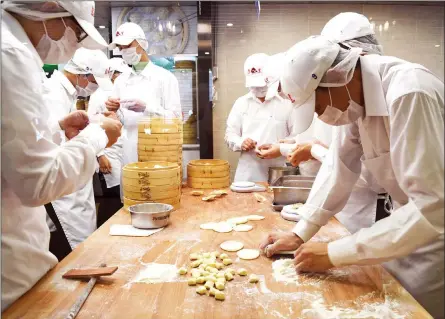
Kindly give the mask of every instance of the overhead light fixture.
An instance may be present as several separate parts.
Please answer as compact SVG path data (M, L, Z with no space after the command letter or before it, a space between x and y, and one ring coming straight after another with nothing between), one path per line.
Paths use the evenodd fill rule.
M227 24L228 27L232 27L233 25L233 23L227 23Z
M205 52L205 55L209 55L210 53L209 52Z
M441 46L438 44L435 45L436 49L437 48Z
M105 29L106 27L102 25L100 25L99 28L101 29Z

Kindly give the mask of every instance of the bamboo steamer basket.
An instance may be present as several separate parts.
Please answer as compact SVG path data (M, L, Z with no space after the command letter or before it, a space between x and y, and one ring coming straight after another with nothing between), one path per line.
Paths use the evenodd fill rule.
M169 162L161 161L152 161L148 162L141 162L131 163L124 166L122 170L122 177L132 179L144 179L148 178L163 179L179 178L180 172L180 168L178 164Z
M164 199L160 201L154 201L146 200L142 201L127 199L129 198L124 197L123 199L124 203L124 209L128 211L128 207L133 205L147 203L158 203L169 204L173 206L175 210L180 208L180 198L181 197L177 198Z
M227 181L216 183L218 182L214 182L202 183L192 182L188 180L188 186L194 189L216 189L225 188L229 187L230 181L230 177Z
M123 185L133 187L147 187L160 186L179 185L179 175L172 178L149 178L139 179L125 178L125 177L122 179Z
M178 118L172 118L154 117L144 117L137 122L140 123L155 125L175 124L181 125L183 124L182 120Z
M199 184L220 183L228 182L230 181L230 177L228 174L227 176L221 177L202 178L196 177L188 177L188 180L193 183Z
M125 191L143 193L148 192L156 194L159 194L163 192L169 192L177 189L179 185L177 181L176 183L169 185L152 186L138 185L134 185L124 184L123 186L123 190Z
M142 151L161 152L176 152L181 151L182 153L182 145L158 145L154 144L152 145L138 145L138 151L142 150Z
M150 140L153 142L151 143L156 142L164 140L168 141L175 140L180 140L183 138L183 134L182 133L162 134L163 133L156 134L152 134L138 133L138 140Z
M139 150L138 148L138 154L141 155L145 156L162 157L180 157L182 153L182 150L172 151L162 151L164 152L145 150Z
M191 160L187 166L187 173L188 177L205 178L215 178L226 177L230 175L230 166L228 162L222 160L211 159L207 160Z
M126 190L125 186L123 189L123 195L129 199L142 201L145 200L159 201L160 200L176 197L180 196L181 192L181 185L177 186L173 189L166 191L152 191L154 190L135 192Z

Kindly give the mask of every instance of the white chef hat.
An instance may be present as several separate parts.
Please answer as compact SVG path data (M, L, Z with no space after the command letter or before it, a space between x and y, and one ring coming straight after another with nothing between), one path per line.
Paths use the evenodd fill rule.
M4 1L2 4L2 9L16 13L31 20L42 21L56 18L60 18L73 16L88 36L80 43L83 47L91 49L102 49L108 46L106 42L94 26L95 2L93 1L47 1L41 2L19 1Z
M126 22L128 23L124 23L118 27L112 43L110 43L109 48L111 50L115 49L119 45L128 45L135 40L136 40L143 49L147 51L148 43L144 32L140 26L136 24L131 22Z
M244 64L244 73L246 80L245 87L262 87L266 86L266 84L263 73L263 69L265 65L268 58L268 55L264 53L257 53L252 55L247 58Z

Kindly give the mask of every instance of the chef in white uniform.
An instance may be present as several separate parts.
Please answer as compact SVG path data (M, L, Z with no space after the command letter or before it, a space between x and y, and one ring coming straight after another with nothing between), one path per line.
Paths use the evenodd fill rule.
M58 121L75 110L75 103L78 96L87 97L96 91L100 84L111 86L108 58L102 51L79 48L61 72L55 70L51 77L45 82L44 100L48 107L50 115ZM51 231L50 250L60 261L73 249L96 230L96 210L94 198L92 179L92 174L89 180L75 192L44 205L48 213L47 223ZM61 145L65 142L65 133L61 132ZM58 219L53 223L52 218ZM65 244L67 239L69 246Z
M2 191L1 195L2 221L1 253L2 265L2 311L26 292L49 270L56 265L57 259L49 250L50 231L47 225L44 204L75 191L89 180L95 169L97 152L114 143L120 135L121 124L111 119L105 119L101 125L88 123L86 112L79 111L72 113L61 121L52 123L43 97L43 83L47 80L42 68L43 63L66 63L72 56L78 46L103 47L107 45L94 26L94 1L61 1L20 4L3 1L2 6L1 46L2 90L2 116L1 120L2 132ZM52 125L59 125L72 139L60 147L52 141L51 130Z
M96 199L99 205L97 218L99 227L122 207L120 196L121 165L123 156L123 144L121 136L116 143L102 152L98 154L98 160L100 173L99 174L100 183L102 188L102 196L98 196ZM112 96L112 87L107 89L102 86L94 93L90 96L88 111L89 116L96 116L100 114L106 114L108 111L105 104L109 97ZM117 78L122 74L131 72L131 70L122 58L113 58L109 60L111 76L111 81L114 83Z
M121 76L115 81L114 86L113 94L106 103L108 110L116 112L120 116L124 126L123 141L123 165L138 161L137 144L137 121L145 116L154 117L162 117L166 119L178 118L182 119L178 82L175 76L170 72L156 65L151 62L147 53L148 45L144 32L141 27L133 23L125 23L118 27L116 34L113 41L108 48L112 49L119 48L123 58L126 63L132 66L132 71ZM117 112L120 108L121 112Z
M338 134L332 139L330 157L325 159L306 204L299 212L302 218L292 231L270 234L261 246L269 256L280 250L298 249L295 254L296 271L324 271L335 266L381 264L436 318L444 318L443 300L444 296L444 142L444 83L423 66L392 57L375 55L361 55L362 48L344 48L322 36L309 38L296 44L286 52L282 70L287 70L280 79L282 89L294 102L302 118L306 118L308 128L315 111L324 122L338 127ZM343 208L360 174L362 164L366 167L375 179L389 194L393 200L394 208L390 215L371 226L360 230L354 234L327 244L308 242L328 220Z
M259 145L276 142L280 139L293 137L295 130L294 124L296 121L292 105L289 101L284 99L277 94L273 94L266 98L268 88L263 76L263 68L268 56L263 53L259 53L249 56L246 60L244 66L244 72L246 79L246 86L250 91L245 95L237 99L234 104L227 120L227 125L225 137L225 142L232 151L241 152L235 176L234 181L248 181L255 182L268 181L268 167L285 166L285 158L267 159L262 159L260 152L256 149Z
M298 135L295 141L287 140L270 148L269 153L278 157L278 153L286 157L292 165L299 167L301 175L316 176L326 155L333 136L336 132L336 127L329 125L318 119L318 115L315 112L313 121L308 130ZM387 215L385 211L377 213L377 197L381 197L382 204L388 197L376 192L384 193L384 189L378 187L366 167L362 166L362 172L344 208L334 216L353 234L360 229L370 227L379 217ZM363 15L353 12L346 12L339 14L331 19L322 30L322 34L348 47L358 47L363 49L363 54L382 54L383 50L374 35L375 33L368 19ZM268 77L271 72L279 69L279 60L270 59L265 70ZM298 214L288 214L282 211L282 215L285 219L297 221L301 218ZM383 204L378 210L384 210ZM277 76L273 72L271 76Z

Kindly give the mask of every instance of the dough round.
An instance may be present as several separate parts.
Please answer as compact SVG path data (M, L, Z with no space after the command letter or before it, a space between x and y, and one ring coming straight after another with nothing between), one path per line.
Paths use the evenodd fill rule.
M228 223L235 225L244 224L248 222L248 221L247 217L234 217L236 218L231 218L227 220L227 224Z
M210 222L212 223L208 223L202 224L201 223L200 228L206 230L214 230L214 228L219 224L215 223Z
M245 217L250 221L257 221L265 219L265 217L260 215L250 215Z
M238 225L234 226L233 230L239 232L245 232L249 231L253 229L253 226L252 225L244 224L240 224L242 225Z
M213 229L216 232L223 233L227 233L232 231L233 229L232 225L226 222L220 222L215 225Z
M226 241L220 244L220 248L226 251L233 252L235 252L241 250L244 246L243 242L235 241L229 240L231 241Z
M237 254L240 259L248 260L252 260L258 258L260 255L260 251L255 249L243 249L239 251L238 250Z

